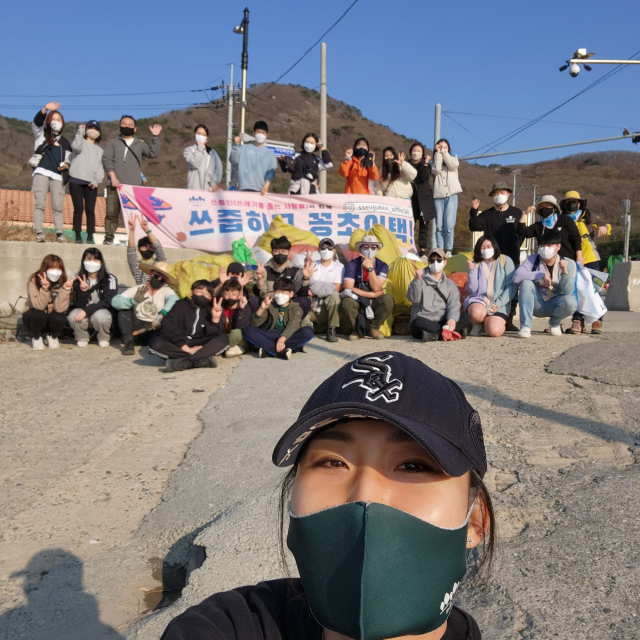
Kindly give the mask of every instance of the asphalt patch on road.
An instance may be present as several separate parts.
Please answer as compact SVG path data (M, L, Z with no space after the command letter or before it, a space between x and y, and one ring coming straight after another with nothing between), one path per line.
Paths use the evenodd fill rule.
M546 371L553 374L574 376L608 384L629 387L640 387L640 333L626 333L624 334L610 334L599 339L585 338L586 343L570 348L546 366Z

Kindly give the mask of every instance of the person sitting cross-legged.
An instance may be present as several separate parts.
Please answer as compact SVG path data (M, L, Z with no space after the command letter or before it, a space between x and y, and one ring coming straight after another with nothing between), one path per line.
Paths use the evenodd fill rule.
M478 240L474 248L473 259L467 262L468 269L467 290L468 294L464 302L464 310L469 313L473 327L469 335L480 335L480 327L483 326L487 337L501 337L505 332L511 306L511 302L517 291L517 286L512 283L514 264L510 257L502 253L496 240L490 236L483 235Z
M416 269L415 277L409 285L407 295L408 300L412 303L410 315L411 319L410 327L412 336L425 342L440 340L449 341L463 339L467 336L467 328L470 323L469 314L460 312L460 295L457 285L444 274L444 269L446 265L445 251L439 247L430 251L428 258L429 270Z
M216 356L228 349L229 339L225 334L222 322L223 312L221 301L212 298L212 287L208 280L197 280L192 284L190 297L186 297L176 302L163 320L160 332L152 337L149 344L149 351L165 359L166 371L181 371L193 368L208 367L217 367Z
M251 310L240 279L233 277L226 280L221 287L221 301L223 312L221 319L224 329L224 333L228 335L229 347L224 353L224 357L228 358L240 356L248 350L249 346L242 336L242 329L250 325L251 321Z
M375 339L384 339L384 335L380 332L380 327L393 310L394 301L392 296L384 293L384 286L388 273L388 265L376 257L379 250L383 248L383 244L373 234L367 234L354 247L361 255L347 264L344 273L344 288L341 306L341 331L349 336L349 340L356 340L368 334Z
M124 347L122 355L135 355L134 335L158 329L164 318L178 300L178 296L169 285L178 286L178 280L171 276L171 266L165 262L159 262L152 265L140 262L140 269L148 274L151 278L143 285L131 287L112 299L112 307L118 311L118 322L122 335Z
M304 312L298 303L292 301L296 285L288 278L279 278L273 285L274 294L266 294L259 307L252 315L251 326L243 328L243 335L246 340L257 348L260 357L279 357L289 360L293 352L300 351L304 345L314 337L313 327L301 327Z
M554 337L562 334L561 321L574 313L577 308L577 300L575 295L576 263L568 258L561 258L559 254L562 244L562 235L553 228L538 237L538 254L531 255L518 267L513 276L513 282L520 285L519 295L520 315L520 330L517 334L519 338L531 338L532 317L549 317L550 333Z
M311 267L313 271L309 283L309 288L312 305L309 317L312 322L317 333L326 333L326 341L331 342L338 342L337 331L340 324L340 317L339 310L341 301L339 293L342 287L344 267L337 258L335 243L329 238L324 238L319 245L320 260L314 263L309 256L305 262L305 267Z

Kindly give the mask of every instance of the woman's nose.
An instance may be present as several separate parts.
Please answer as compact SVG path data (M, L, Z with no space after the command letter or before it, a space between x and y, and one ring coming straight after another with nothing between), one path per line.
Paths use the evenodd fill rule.
M387 497L387 483L385 477L370 467L360 467L352 478L349 489L348 502L376 502L385 504Z

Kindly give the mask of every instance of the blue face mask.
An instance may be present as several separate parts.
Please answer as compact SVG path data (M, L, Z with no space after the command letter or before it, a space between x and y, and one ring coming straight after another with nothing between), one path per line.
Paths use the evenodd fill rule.
M569 214L572 219L576 222L580 219L583 213L581 209L578 209L578 210L574 212Z
M554 213L554 214L545 218L542 218L541 221L544 226L549 229L553 229L554 228L557 221L557 213Z

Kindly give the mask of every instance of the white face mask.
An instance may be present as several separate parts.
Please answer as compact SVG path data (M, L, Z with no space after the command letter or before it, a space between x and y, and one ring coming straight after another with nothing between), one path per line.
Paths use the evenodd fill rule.
M320 252L320 256L322 260L329 260L333 258L333 251L330 249L322 249Z
M51 121L50 126L51 126L51 130L56 133L60 132L62 130L63 126L62 122L58 121Z
M542 259L546 260L550 260L555 257L556 253L556 248L553 246L547 245L545 246L540 246L538 249L538 253Z
M286 304L290 301L290 296L286 293L275 293L274 295L274 299L276 303L278 306L282 306Z
M500 206L504 204L508 201L508 194L498 194L494 196L494 203Z
M100 133L98 130L91 128L86 131L86 137L92 140L96 140L99 136L100 138Z
M195 139L197 143L203 144L207 142L208 138L207 136L199 135L200 134L195 134Z
M50 269L46 270L46 275L48 279L52 282L57 282L60 278L62 274L62 271L58 269Z
M366 258L373 259L377 254L378 250L376 249L366 249L362 251L362 255Z
M444 260L437 262L429 263L429 268L430 272L435 273L440 273L444 268L445 267Z
M95 273L99 271L101 267L101 263L100 262L85 260L83 264L84 269L89 273Z
M481 255L483 259L488 260L492 258L493 258L494 254L495 253L493 248L489 248L487 249L482 249L481 251Z
M414 160L420 160L422 157L422 153L419 151L415 151L411 153L411 158Z
M309 153L311 153L316 150L316 145L313 143L309 143L305 142L304 145L304 150Z
M267 138L265 134L260 133L256 133L254 137L255 137L255 141L259 144L264 144Z

